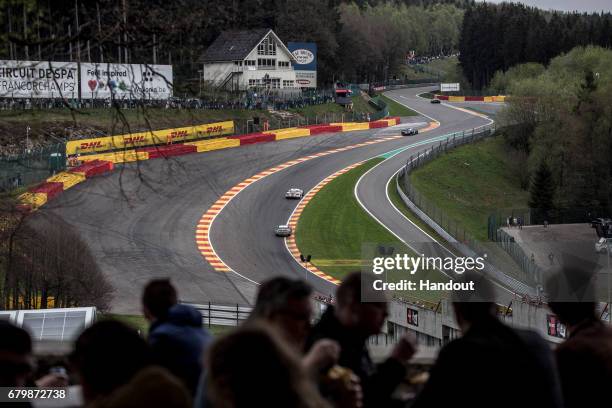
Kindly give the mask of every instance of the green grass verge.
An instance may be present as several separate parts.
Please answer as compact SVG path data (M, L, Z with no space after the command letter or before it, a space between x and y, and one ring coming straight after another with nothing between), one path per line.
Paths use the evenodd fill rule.
M333 180L317 193L305 208L299 220L296 230L296 243L302 253L312 255L312 263L324 272L338 279L342 279L347 274L361 269L362 255L362 243L385 244L397 242L396 238L372 218L361 208L354 195L354 187L360 177L371 168L381 162L383 158L375 158ZM442 295L438 292L428 292L415 291L411 292L398 292L402 296L437 302ZM439 282L447 280L439 271L426 272L418 271L414 277ZM399 278L410 279L409 275L390 274L389 281L395 281ZM405 252L412 252L405 248Z
M423 196L434 204L452 219L458 222L477 239L483 241L487 241L487 219L490 214L500 209L527 207L528 192L520 188L519 181L513 176L514 170L502 137L496 137L473 144L460 147L417 169L410 174L412 184Z
M381 94L380 97L387 105L389 110L389 116L399 116L403 117L408 116L417 116L418 113L395 101Z
M416 225L452 252L455 253L454 249L450 245L447 241L408 208L398 193L396 186L396 177L394 177L392 181L388 184L388 191L389 197L394 206L407 218Z
M148 333L149 323L144 316L140 315L132 315L110 314L105 314L101 316L101 319L112 319L120 321L129 326L137 330L145 337ZM230 331L234 327L228 326L211 325L210 327L206 326L206 328L212 335L217 336L222 335Z

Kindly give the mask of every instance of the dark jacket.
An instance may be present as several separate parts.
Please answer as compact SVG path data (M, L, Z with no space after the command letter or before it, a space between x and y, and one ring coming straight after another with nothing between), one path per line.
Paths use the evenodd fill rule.
M166 319L155 321L150 328L148 340L153 352L154 360L159 364L166 368L184 382L190 392L194 395L202 368L203 352L210 342L212 338L202 326L202 316L194 307L178 304L170 309Z
M404 378L406 374L406 369L402 363L393 359L389 359L380 364L376 365L371 360L366 344L367 340L344 328L335 316L334 308L329 306L319 321L315 326L307 343L307 348L311 347L315 341L326 338L337 341L341 348L338 365L351 369L360 379L364 398L364 407L388 407L391 403L391 395Z
M610 397L609 387L612 386L612 330L600 321L596 320L589 320L580 324L572 330L569 338L556 349L556 357L561 380L561 384L567 408L604 406L609 405Z
M524 330L513 330L492 316L487 321L474 324L462 337L451 342L443 348L430 372L430 377L413 406L418 408L429 407L510 408L522 407L555 408L562 407L561 392L551 347L536 333Z

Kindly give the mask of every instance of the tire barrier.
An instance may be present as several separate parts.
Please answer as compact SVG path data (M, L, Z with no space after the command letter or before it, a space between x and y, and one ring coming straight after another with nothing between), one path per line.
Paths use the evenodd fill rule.
M221 139L206 140L195 142L189 142L185 145L191 145L196 147L196 152L202 152L222 149L240 146L240 140L234 139L223 138Z
M66 190L84 181L86 177L80 174L68 172L61 172L47 179L47 182L52 183L60 183L63 185L63 189Z
M108 172L113 170L113 163L108 161L94 160L82 164L71 169L70 171L71 173L80 174L87 178Z
M176 144L178 145L163 146L149 147L135 150L137 153L141 153L146 152L148 155L148 159L163 158L183 155L197 152L197 148L192 145Z

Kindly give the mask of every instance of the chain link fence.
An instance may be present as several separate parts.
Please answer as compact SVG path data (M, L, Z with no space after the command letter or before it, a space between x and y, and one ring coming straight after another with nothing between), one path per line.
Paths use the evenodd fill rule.
M21 154L13 154L0 156L0 192L9 192L21 187L30 185L39 182L60 171L63 171L66 167L65 144L59 143L53 145L26 150Z

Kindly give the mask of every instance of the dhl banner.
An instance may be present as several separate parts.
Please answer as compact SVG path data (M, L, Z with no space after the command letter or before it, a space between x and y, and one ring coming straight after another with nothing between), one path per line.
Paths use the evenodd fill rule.
M226 121L195 126L142 132L129 134L96 138L76 140L67 142L66 147L66 154L69 156L93 152L104 152L112 150L164 144L176 143L211 136L216 136L230 134L234 133L234 121Z

